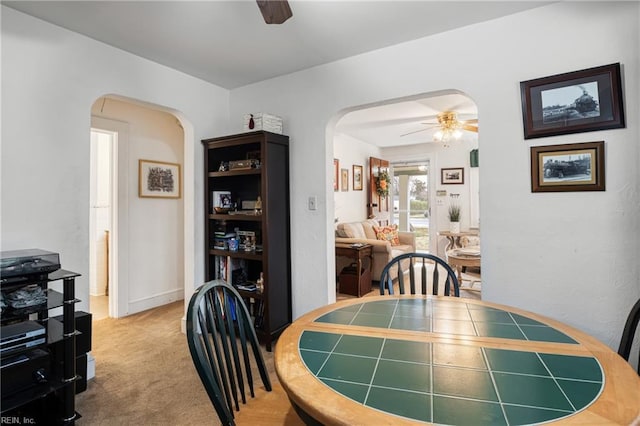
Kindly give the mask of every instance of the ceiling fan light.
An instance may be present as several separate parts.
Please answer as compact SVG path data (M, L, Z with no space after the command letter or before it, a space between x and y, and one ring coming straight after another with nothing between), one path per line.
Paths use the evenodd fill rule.
M439 130L435 132L433 136L434 141L440 142L441 141L442 141L444 134L442 130Z
M456 139L460 139L462 136L462 131L458 129L455 129L453 132L453 137Z

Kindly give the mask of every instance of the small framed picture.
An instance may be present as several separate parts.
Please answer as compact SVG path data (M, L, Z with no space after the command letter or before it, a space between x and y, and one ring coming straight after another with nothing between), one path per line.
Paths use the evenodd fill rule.
M212 191L212 200L213 208L221 208L230 209L232 206L231 191Z
M520 83L525 139L625 127L625 120L622 96L620 63L607 65L526 81Z
M464 184L464 168L441 168L441 184Z
M348 191L349 189L349 170L345 168L341 169L341 190L344 191Z
M531 168L532 192L592 191L605 191L605 182L604 141L593 142L531 147Z
M363 166L359 165L353 165L353 190L355 191L359 191L363 190Z
M334 176L333 185L334 191L338 191L339 189L339 162L338 158L333 160L334 170Z
M139 197L144 198L181 198L181 185L180 164L139 159Z

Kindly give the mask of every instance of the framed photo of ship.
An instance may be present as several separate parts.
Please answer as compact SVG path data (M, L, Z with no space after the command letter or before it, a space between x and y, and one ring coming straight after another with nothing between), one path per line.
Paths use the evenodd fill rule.
M522 82L520 84L525 139L625 127L625 120L622 95L620 64L616 63Z

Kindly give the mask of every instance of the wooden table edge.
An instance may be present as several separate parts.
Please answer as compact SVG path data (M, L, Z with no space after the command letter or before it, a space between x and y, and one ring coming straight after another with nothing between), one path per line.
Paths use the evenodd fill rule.
M274 353L275 370L279 380L291 400L315 419L327 425L386 424L402 425L407 424L430 424L404 418L372 409L349 399L325 385L309 371L299 355L298 339L304 330L331 332L341 334L375 335L376 328L313 322L318 318L339 308L370 302L389 300L390 296L373 296L366 299L349 299L314 310L300 317L285 330L279 338ZM508 311L539 321L564 333L576 340L578 344L526 341L510 348L526 351L541 347L535 351L582 356L591 356L597 359L604 371L605 381L601 396L587 407L566 418L562 418L550 423L571 425L614 424L638 425L640 421L640 379L633 368L602 342L583 332L553 319L518 308L490 302L439 296L426 296L433 299L451 300L456 303L469 303ZM504 339L462 335L425 333L417 340L456 344L474 344L487 347L504 348ZM385 330L385 335L415 339L409 332ZM318 409L306 401L313 396L313 400L322 401L323 409ZM402 295L398 299L425 298L421 295Z

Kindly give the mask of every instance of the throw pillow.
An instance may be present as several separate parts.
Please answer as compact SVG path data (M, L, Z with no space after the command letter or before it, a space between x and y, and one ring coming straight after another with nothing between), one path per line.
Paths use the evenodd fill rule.
M374 226L373 228L376 234L376 238L379 240L388 241L390 242L392 246L400 245L397 226L396 224L389 226L380 226L382 227Z

